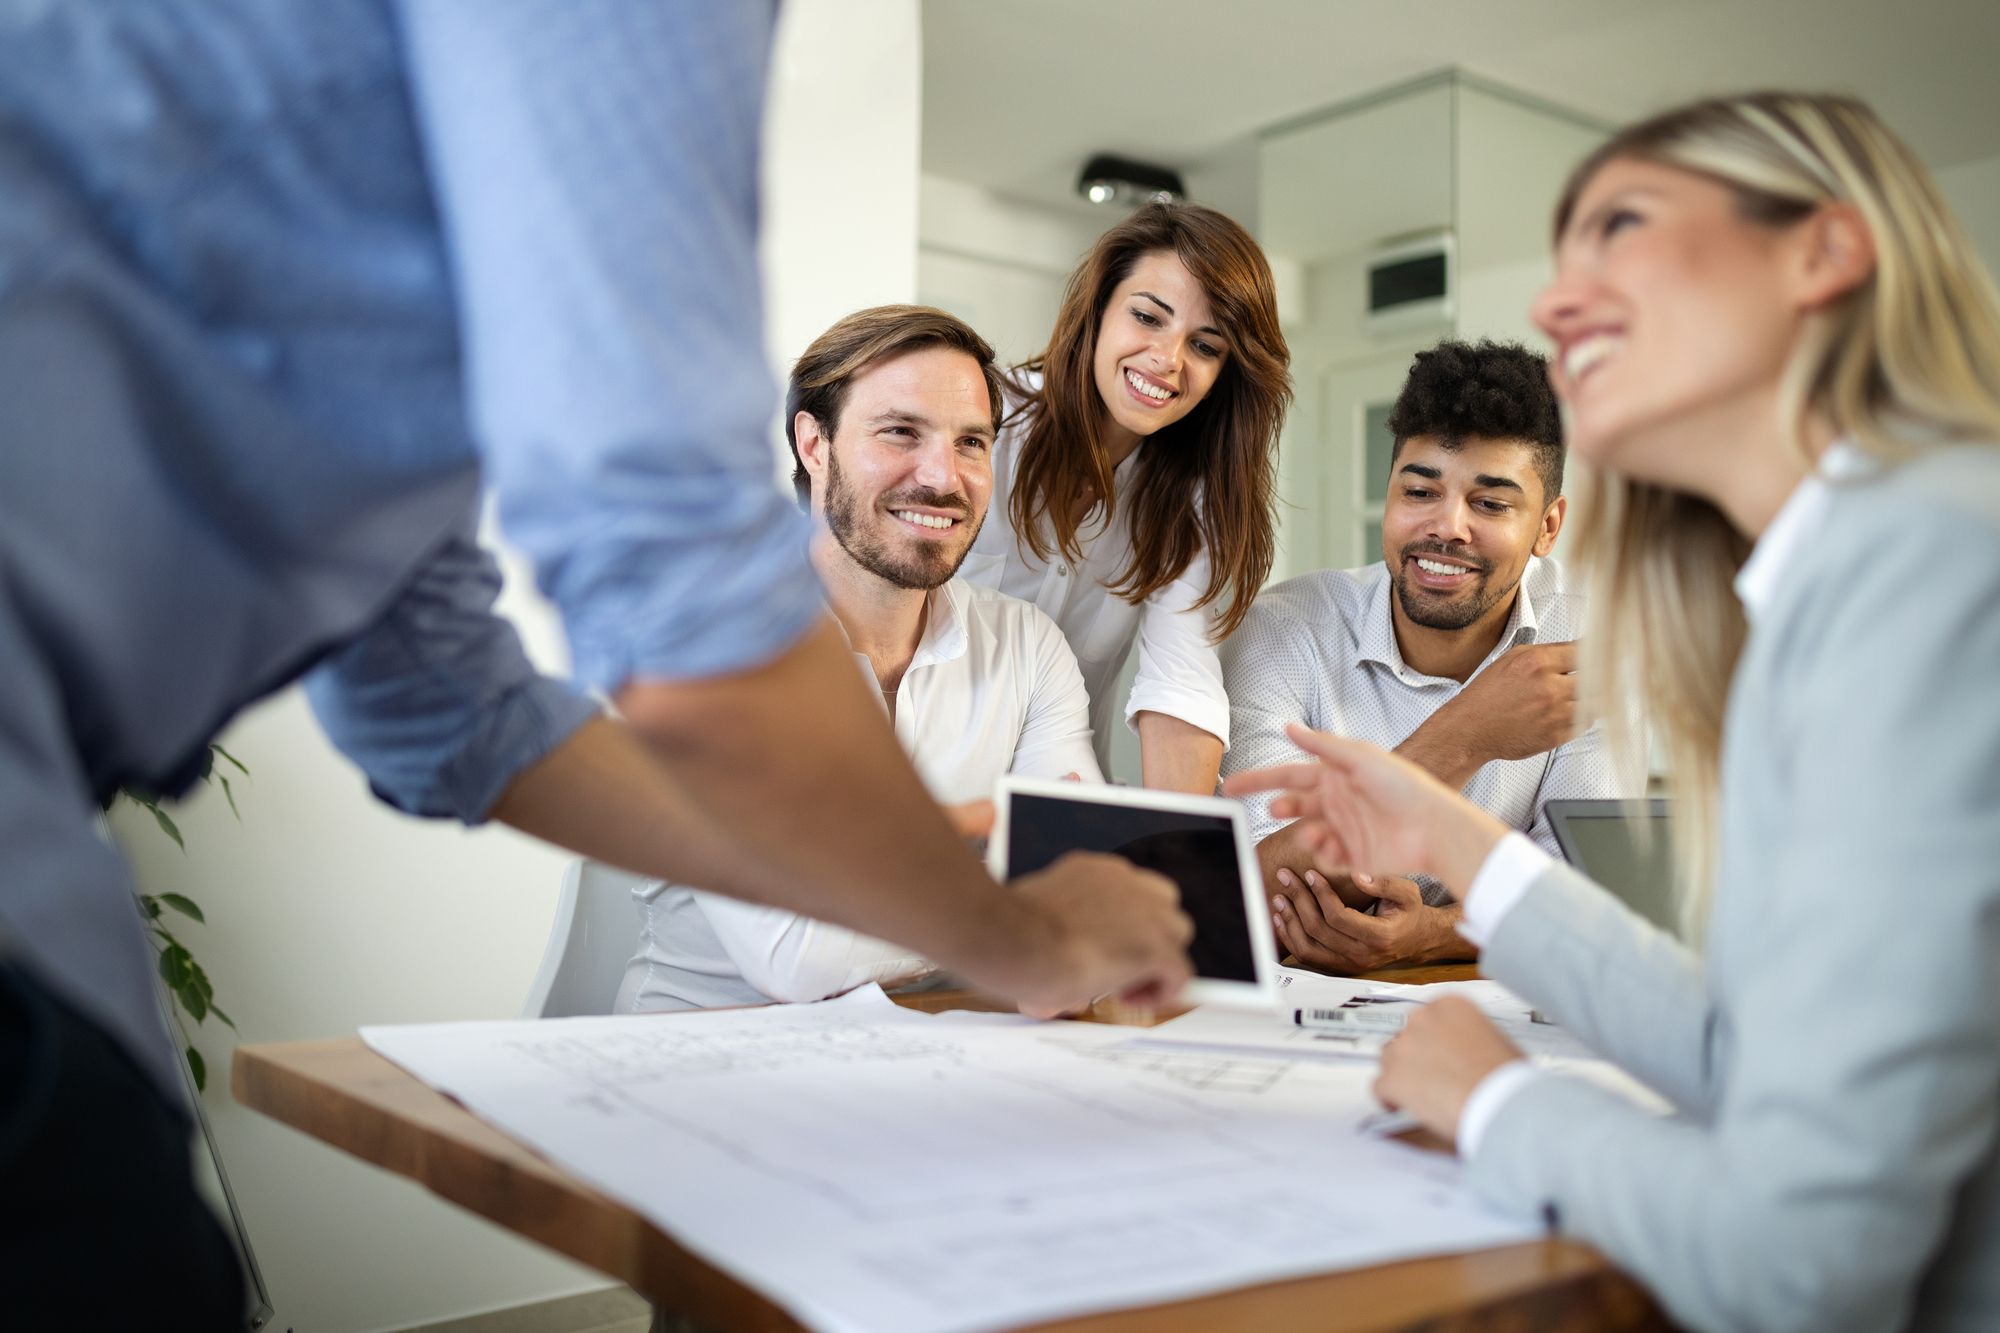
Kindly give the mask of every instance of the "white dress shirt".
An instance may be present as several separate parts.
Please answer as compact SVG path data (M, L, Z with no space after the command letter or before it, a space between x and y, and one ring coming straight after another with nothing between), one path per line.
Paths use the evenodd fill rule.
M1393 750L1466 687L1453 679L1423 675L1405 663L1395 636L1391 612L1392 582L1381 562L1355 570L1316 570L1267 588L1221 653L1231 704L1235 743L1223 761L1223 774L1310 761L1284 733L1290 722ZM1619 775L1596 730L1551 750L1522 760L1496 760L1481 767L1464 789L1464 796L1552 852L1558 847L1544 810L1549 800L1630 797L1644 790L1639 774ZM1514 607L1495 646L1467 683L1517 645L1574 640L1581 632L1584 601L1557 560L1530 558L1520 580ZM1253 839L1261 841L1283 824L1269 815L1269 795L1246 801ZM1424 878L1425 900L1434 906L1450 900L1442 886Z
M1748 619L1754 623L1798 550L1820 532L1832 500L1827 480L1858 476L1881 466L1873 458L1846 441L1835 441L1820 458L1817 472L1803 478L1763 532L1733 583ZM1488 853L1466 894L1460 932L1482 948L1494 935L1507 915L1554 861L1545 851L1510 833ZM1473 1090L1461 1112L1457 1141L1460 1156L1471 1159L1486 1128L1509 1099L1538 1075L1525 1060L1516 1060L1489 1073Z
M955 579L929 593L927 621L915 654L895 693L894 729L933 798L952 805L991 795L995 778L1008 772L1053 779L1075 773L1088 782L1102 781L1092 748L1085 685L1061 632L1046 615L1023 601ZM615 1011L630 1012L821 999L872 981L894 986L920 979L933 965L908 949L785 910L751 904L683 886L651 881L634 890L645 920L639 950L628 966ZM875 683L870 661L857 653L859 668Z
M1143 445L1114 469L1115 503L1108 519L1101 512L1079 532L1080 563L1053 551L1045 563L1018 541L1010 520L1010 503L1027 425L1017 416L999 435L992 454L993 488L987 519L959 573L962 578L1033 603L1059 625L1078 662L1091 703L1090 717L1099 768L1108 771L1116 685L1135 639L1140 660L1123 721L1146 709L1180 718L1230 743L1230 708L1214 638L1219 617L1215 605L1194 610L1209 581L1209 561L1204 549L1179 577L1135 606L1107 589L1127 572L1132 553L1128 500L1147 446ZM1186 522L1194 522L1195 497L1189 496Z

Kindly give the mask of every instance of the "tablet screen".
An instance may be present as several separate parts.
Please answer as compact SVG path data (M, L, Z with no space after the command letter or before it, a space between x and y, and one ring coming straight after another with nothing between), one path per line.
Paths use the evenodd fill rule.
M1222 817L1064 799L1015 791L1010 798L1006 862L1010 878L1041 870L1070 850L1115 853L1144 868L1164 874L1180 887L1182 907L1195 922L1196 933L1188 952L1197 977L1254 983L1258 981L1245 905L1245 893L1232 822Z

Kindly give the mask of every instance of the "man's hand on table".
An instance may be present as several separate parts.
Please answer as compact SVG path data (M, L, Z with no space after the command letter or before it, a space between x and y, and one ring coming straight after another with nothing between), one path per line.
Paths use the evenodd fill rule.
M1431 772L1452 789L1462 789L1486 762L1521 759L1543 754L1571 740L1575 730L1577 687L1575 642L1524 645L1511 649L1470 680L1455 698L1440 706L1395 752Z
M1172 1001L1192 974L1185 950L1194 933L1193 923L1179 907L1179 890L1172 880L1115 856L1072 851L1042 871L1013 880L1007 887L1039 916L1048 942L1023 960L1023 977L1005 987L1022 1012L1043 1018L1081 1011L1103 995L1115 994L1127 1004L1153 1009Z
M1472 959L1478 951L1455 932L1460 910L1425 906L1419 886L1412 880L1394 876L1358 876L1338 887L1317 871L1277 870L1277 887L1270 895L1274 931L1282 954L1288 952L1302 965L1323 971L1350 974L1376 970L1402 963L1425 963ZM1357 893L1375 897L1375 914L1356 910L1343 899Z

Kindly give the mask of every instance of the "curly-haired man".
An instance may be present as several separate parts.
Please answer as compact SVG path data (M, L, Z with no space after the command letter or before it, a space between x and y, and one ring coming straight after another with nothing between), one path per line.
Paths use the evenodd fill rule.
M1555 853L1543 806L1552 799L1638 795L1641 779L1617 773L1593 731L1575 738L1575 635L1582 621L1582 599L1551 552L1565 517L1563 432L1543 358L1517 345L1448 341L1418 355L1388 423L1395 442L1382 528L1382 562L1358 569L1313 571L1267 589L1221 652L1233 714L1224 774L1304 759L1283 732L1291 721L1397 749ZM1456 930L1458 910L1436 886L1388 876L1329 882L1258 800L1251 812L1278 940L1302 964L1339 973L1478 956Z

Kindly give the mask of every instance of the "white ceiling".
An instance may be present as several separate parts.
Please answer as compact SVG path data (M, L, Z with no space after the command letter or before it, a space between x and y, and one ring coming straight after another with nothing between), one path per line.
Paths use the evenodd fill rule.
M1935 169L2000 153L2000 0L1293 0L924 0L924 169L1053 206L1088 209L1072 192L1076 172L1089 153L1108 150L1195 171L1241 157L1245 138L1260 128L1453 64L1606 120L1622 122L1700 94L1777 86L1856 93L1868 99Z

